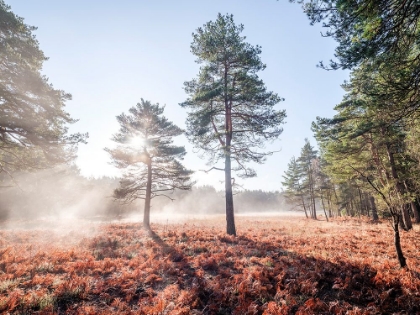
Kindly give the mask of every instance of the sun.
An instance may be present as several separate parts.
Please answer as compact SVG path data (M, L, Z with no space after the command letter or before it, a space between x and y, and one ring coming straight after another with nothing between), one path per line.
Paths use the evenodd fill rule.
M135 136L130 139L129 144L132 147L138 149L143 148L145 146L146 142L144 138L140 136Z

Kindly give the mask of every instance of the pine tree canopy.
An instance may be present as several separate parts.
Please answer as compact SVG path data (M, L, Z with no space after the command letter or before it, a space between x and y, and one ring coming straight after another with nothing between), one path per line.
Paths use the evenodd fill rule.
M0 173L5 172L10 174L17 170L46 168L61 163L69 161L75 157L75 151L79 142L84 142L87 135L77 134L67 135L68 125L76 122L64 109L66 101L71 100L71 95L61 90L54 89L46 77L41 74L43 62L47 59L41 50L33 32L36 28L24 24L23 19L15 15L5 3L0 0Z
M114 135L112 140L117 143L117 147L113 149L104 149L111 154L112 162L116 167L124 170L123 176L120 187L115 192L115 197L127 201L147 198L147 185L150 184L150 198L162 195L175 189L187 190L191 188L190 176L192 172L186 169L180 162L186 154L184 147L174 145L172 138L182 134L183 130L172 123L163 115L164 107L141 99L140 103L129 109L129 113L116 116L120 126L119 132Z
M241 34L244 29L243 25L235 25L232 15L224 15L219 14L217 20L208 22L194 33L190 51L197 57L197 62L202 65L197 78L184 83L185 90L190 97L181 106L188 109L187 128L188 139L199 149L208 155L212 165L224 159L227 151L232 159L236 164L233 169L239 172L240 177L255 176L255 172L244 164L250 161L260 163L264 162L266 155L272 152L262 152L265 141L278 138L282 131L281 126L286 115L284 110L276 110L275 105L282 100L278 95L267 90L262 80L258 77L257 72L264 70L266 66L260 61L261 47L249 45Z
M412 51L413 45L418 45L420 33L419 23L420 11L420 3L416 1L394 0L367 0L363 1L341 0L305 0L295 2L303 3L303 7L312 24L322 22L327 31L324 35L333 37L338 43L335 55L338 60L330 62L331 68L338 68L351 69L368 59L380 59L388 61L398 55ZM418 49L416 55L418 56Z

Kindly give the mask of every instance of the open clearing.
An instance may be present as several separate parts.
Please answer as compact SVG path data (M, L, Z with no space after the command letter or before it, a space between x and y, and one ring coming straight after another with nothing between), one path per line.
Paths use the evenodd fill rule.
M236 221L238 234L236 238L225 235L225 222L223 216L208 216L174 224L168 223L152 224L155 235L147 235L138 223L127 222L111 223L69 224L65 228L56 228L50 224L37 229L26 222L19 228L0 229L0 312L14 314L278 314L415 314L420 312L420 249L419 226L409 233L402 232L402 245L410 270L399 270L394 251L392 230L388 223L372 224L364 220L348 219L336 219L332 222L315 221L293 216L263 216L259 217L237 216Z

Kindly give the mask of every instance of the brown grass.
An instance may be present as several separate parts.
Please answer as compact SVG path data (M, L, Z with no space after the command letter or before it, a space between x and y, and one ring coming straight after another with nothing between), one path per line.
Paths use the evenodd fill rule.
M238 237L225 235L225 219L221 216L174 225L152 225L155 234L147 235L137 223L106 224L99 226L95 235L82 238L75 234L52 234L45 230L0 230L0 312L22 314L261 314L413 314L420 312L419 226L409 233L402 232L402 245L410 270L400 270L394 253L392 229L388 223L372 224L366 220L342 219L331 222L315 221L294 217L237 217Z

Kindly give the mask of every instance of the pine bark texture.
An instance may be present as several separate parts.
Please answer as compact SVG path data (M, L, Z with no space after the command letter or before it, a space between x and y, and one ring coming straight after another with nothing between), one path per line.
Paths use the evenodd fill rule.
M150 230L150 217L151 201L151 197L152 177L152 167L150 159L147 164L147 180L145 198L144 211L143 222L143 226L146 230Z
M403 268L407 267L406 259L405 258L402 251L400 239L399 228L399 223L400 219L398 216L394 216L393 219L394 239L394 243L397 255L398 260L401 268Z

